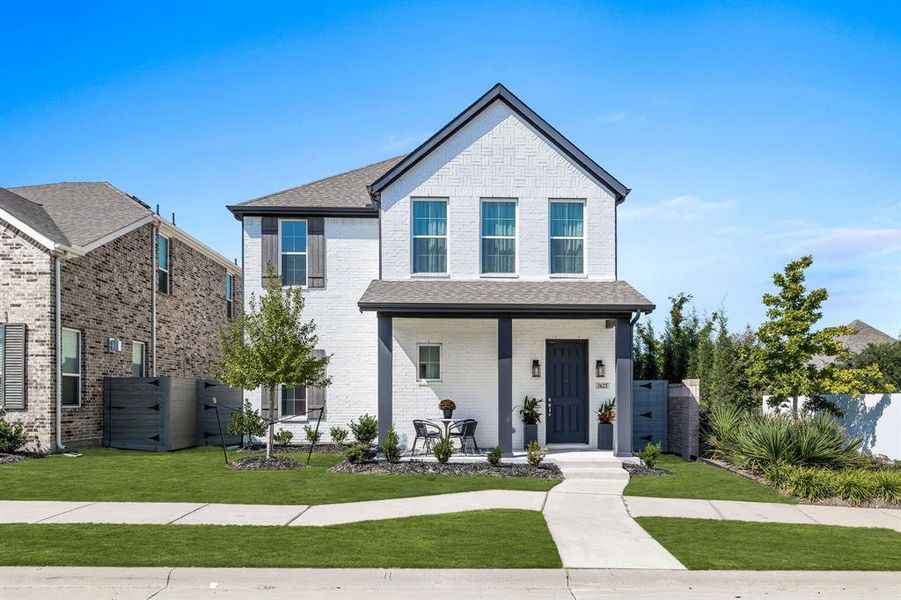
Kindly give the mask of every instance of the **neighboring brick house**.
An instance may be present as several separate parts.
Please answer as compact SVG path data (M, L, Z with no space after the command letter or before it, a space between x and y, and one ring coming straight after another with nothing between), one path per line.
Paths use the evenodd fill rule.
M506 454L525 443L516 410L526 395L548 399L537 435L541 443L595 445L597 436L592 412L614 397L618 408L613 450L620 456L632 455L632 327L640 314L654 310L654 304L617 276L616 213L630 190L599 166L499 83L407 156L398 157L229 207L242 224L246 292L262 293L266 264L277 267L284 284L304 287L306 319L316 320L320 349L331 354L327 399L317 390L280 389L279 416L296 435L305 421L318 415L309 408L325 403L325 425L342 425L364 413L378 414L382 439L392 425L408 449L415 437L413 419L439 418L438 399L453 398L458 407L453 417L478 420L477 440L482 447L499 446ZM249 393L256 403L261 402L259 390Z
M45 451L100 443L103 425L102 381L104 376L152 376L207 377L219 357L220 331L242 310L242 269L153 212L146 204L105 182L95 183L64 183L0 189L0 401L10 421L20 419L26 424L32 445Z

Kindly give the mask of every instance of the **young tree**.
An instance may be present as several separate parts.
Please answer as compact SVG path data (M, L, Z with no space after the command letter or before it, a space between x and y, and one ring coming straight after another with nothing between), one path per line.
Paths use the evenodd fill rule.
M690 355L697 342L699 326L699 319L693 310L686 319L685 308L693 296L681 292L670 298L671 304L670 314L665 326L661 342L661 348L662 378L666 379L671 382L679 382L687 376Z
M640 323L636 324L634 347L634 379L639 380L652 380L659 379L660 368L659 361L659 343L655 337L653 323Z
M878 367L842 370L832 364L818 370L810 360L817 355L847 359L848 352L836 337L854 332L847 326L829 327L813 332L813 327L822 317L821 306L828 297L827 289L821 288L808 291L805 285L805 271L813 262L812 256L804 256L787 264L783 272L773 274L773 281L777 289L775 294L765 293L762 300L767 309L767 320L757 330L758 345L752 350L750 367L751 383L770 395L769 404L775 407L791 400L792 410L797 410L799 396L807 397L807 410L825 410L838 415L838 408L823 398L826 393L859 393L880 387Z
M252 294L249 304L249 310L236 320L222 335L222 358L216 369L217 376L229 386L248 389L262 388L269 410L268 436L266 453L267 459L272 457L276 409L276 390L278 386L293 387L326 387L332 382L324 373L330 357L312 355L318 340L313 322L302 322L304 301L299 287L282 287L280 277L276 276L273 267L268 265L266 292L258 299Z

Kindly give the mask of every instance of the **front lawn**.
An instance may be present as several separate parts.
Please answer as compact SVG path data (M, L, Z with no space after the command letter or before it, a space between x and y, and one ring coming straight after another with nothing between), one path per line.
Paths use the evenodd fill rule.
M75 458L59 455L0 466L0 500L135 501L270 504L320 504L419 496L491 489L546 491L559 482L532 478L466 477L427 475L365 475L328 472L328 468L341 461L340 455L314 454L311 467L285 471L236 471L225 468L220 447L206 447L167 453L155 453L101 448L86 450L82 456ZM305 460L306 454L290 454L294 459ZM242 454L230 453L233 458Z
M876 570L890 571L901 570L901 534L890 530L819 525L805 525L679 518L641 517L635 520L682 563L689 569L706 570Z
M560 568L561 560L541 514L533 511L511 510L492 510L358 523L323 527L284 527L171 525L0 525L0 564L10 566L135 566L197 567L448 568Z
M662 455L656 466L672 471L674 476L633 476L625 488L624 495L633 496L722 500L792 503L796 501L754 481L722 469L699 462L691 462L674 455Z

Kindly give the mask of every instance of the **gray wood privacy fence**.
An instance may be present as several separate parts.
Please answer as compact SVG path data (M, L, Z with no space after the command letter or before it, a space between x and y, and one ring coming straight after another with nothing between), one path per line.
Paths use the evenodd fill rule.
M238 436L228 436L226 431L233 409L240 409L242 392L209 380L167 377L146 378L128 377L106 377L104 381L104 445L113 448L159 451L177 450L207 443L219 444L218 427L215 420L215 410L204 410L207 404L212 405L212 397L215 396L220 406L219 413L227 444L238 444ZM215 437L206 435L215 427Z
M635 380L633 384L633 450L637 451L642 449L646 444L659 442L663 451L668 453L668 382L660 380Z

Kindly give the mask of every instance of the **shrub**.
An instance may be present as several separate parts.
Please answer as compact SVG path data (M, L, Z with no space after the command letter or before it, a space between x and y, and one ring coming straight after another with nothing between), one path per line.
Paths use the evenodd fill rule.
M502 454L501 449L497 446L490 450L487 456L488 463L494 466L499 465L501 460Z
M13 422L9 422L4 419L5 412L0 408L0 453L14 453L23 447L27 440L27 437L24 425L20 419Z
M731 460L737 444L736 437L744 424L747 414L735 406L727 405L716 405L709 411L705 431L705 441L710 455L714 458L725 460Z
M332 441L337 444L343 444L346 439L348 434L347 430L341 427L336 426L330 428L329 432Z
M378 422L377 418L368 414L361 415L357 422L351 421L349 427L357 443L368 445L372 444L378 436Z
M366 463L372 461L376 453L375 449L370 444L363 444L358 442L351 445L344 450L344 457L349 463L356 464Z
M783 492L812 501L825 500L831 498L840 498L852 504L859 504L878 499L891 503L901 501L901 473L893 470L873 471L862 469L831 470L819 468L782 466L765 469L764 477L771 486Z
M319 432L313 427L307 424L304 428L304 433L307 440L310 445L315 446L318 442L321 437L321 433Z
M389 463L398 463L401 458L401 450L399 442L399 438L394 428L391 428L386 435L385 442L382 448L382 451L385 458Z
M522 406L519 410L519 415L523 424L537 424L540 422L541 414L541 404L542 400L532 397L526 396Z
M439 463L446 464L450 458L453 451L453 442L448 438L443 437L433 445L433 453Z
M254 437L261 437L266 435L268 424L253 407L250 401L245 398L242 410L232 413L230 421L228 425L228 432L233 435L240 435L242 447L246 438L252 443Z
M661 442L655 443L648 443L636 454L647 467L653 469L662 453Z
M901 471L895 470L886 470L874 472L874 477L876 494L888 502L901 503Z
M533 440L528 445L526 448L527 458L527 462L534 467L539 466L544 459L547 451L538 442Z
M610 400L603 403L596 411L596 417L599 423L606 424L610 424L615 418L615 400Z
M293 434L290 430L284 429L279 429L277 433L274 436L274 441L283 447L287 447L291 443L293 439Z

